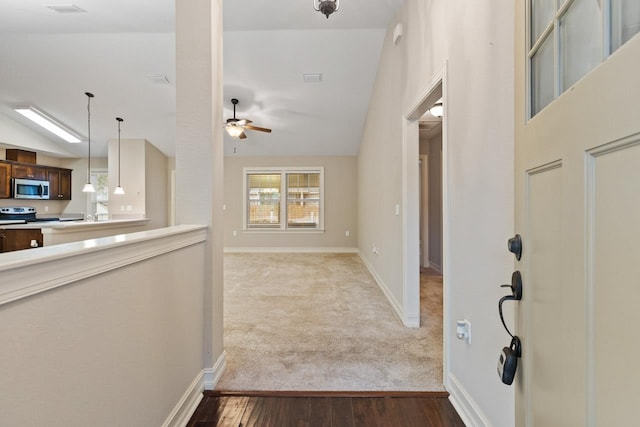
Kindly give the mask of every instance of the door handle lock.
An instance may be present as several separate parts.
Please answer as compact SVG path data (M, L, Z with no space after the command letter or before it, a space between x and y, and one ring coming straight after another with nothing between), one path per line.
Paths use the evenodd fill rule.
M522 251L522 239L520 235L516 233L516 235L508 240L508 244L507 245L509 252L513 253L518 261L521 259Z
M522 277L520 271L515 271L512 273L511 284L506 284L500 286L502 287L509 287L512 292L513 300L522 300Z

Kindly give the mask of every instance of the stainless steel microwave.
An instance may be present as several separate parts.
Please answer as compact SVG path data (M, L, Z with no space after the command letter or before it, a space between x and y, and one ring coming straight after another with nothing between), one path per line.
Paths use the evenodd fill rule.
M14 199L49 199L49 182L47 181L23 179L16 178L12 180L12 194Z

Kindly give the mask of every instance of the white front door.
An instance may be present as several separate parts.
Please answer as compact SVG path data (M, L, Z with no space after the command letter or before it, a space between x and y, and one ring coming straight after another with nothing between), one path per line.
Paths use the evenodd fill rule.
M563 2L537 0L516 3L516 231L523 236L522 260L514 264L523 276L523 300L516 303L517 333L522 340L523 352L516 380L516 426L617 426L638 425L637 406L640 401L640 370L637 365L640 352L640 334L635 325L640 302L640 36L633 36L640 26L640 11L637 0L578 0ZM529 18L535 23L529 31L526 23Z

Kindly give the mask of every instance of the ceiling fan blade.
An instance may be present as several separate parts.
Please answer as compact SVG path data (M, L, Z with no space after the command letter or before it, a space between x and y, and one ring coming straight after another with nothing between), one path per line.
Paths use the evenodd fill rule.
M266 128L249 125L245 125L244 128L247 129L253 130L270 133L273 130Z
M239 136L238 138L241 139L246 139L247 137L245 133L243 131Z

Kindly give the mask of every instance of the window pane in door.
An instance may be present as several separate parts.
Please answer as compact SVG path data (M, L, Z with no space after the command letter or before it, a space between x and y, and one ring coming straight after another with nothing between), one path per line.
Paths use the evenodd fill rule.
M532 117L540 111L554 99L554 67L553 44L553 31L543 43L531 59L531 95Z
M530 24L531 32L531 46L533 46L548 25L553 21L557 6L556 7L557 0L531 0L531 26Z
M567 90L588 72L601 62L602 50L601 10L598 2L591 0L575 0L560 21L560 47L561 51L560 58L561 87L560 92Z
M287 176L287 228L319 228L320 196L320 173L289 173Z
M248 227L253 228L279 228L280 224L280 189L281 177L279 173L276 174L251 174L247 175L248 202Z
M640 1L636 0L611 0L611 51L615 51L640 31Z

